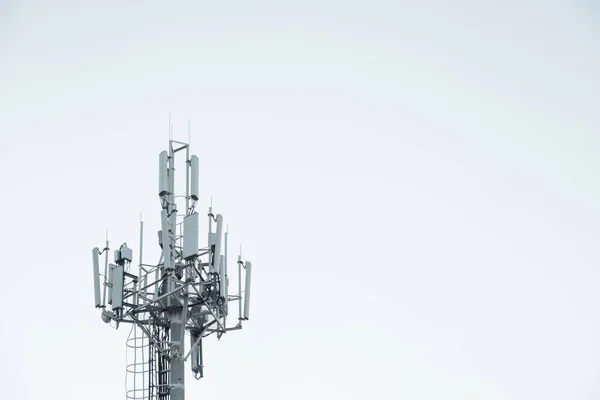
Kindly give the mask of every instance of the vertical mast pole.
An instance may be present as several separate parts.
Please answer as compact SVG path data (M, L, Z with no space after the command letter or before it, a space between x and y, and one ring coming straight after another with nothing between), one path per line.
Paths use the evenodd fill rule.
M184 375L185 371L184 366L184 344L180 339L184 334L185 324L181 307L167 311L167 317L169 321L170 329L171 352L170 353L170 400L184 400L185 396ZM175 280L175 274L174 272L177 267L174 261L176 246L176 218L175 203L174 156L173 142L171 139L169 147L169 181L170 179L169 210L171 213L171 235L170 240L172 245L171 258L171 265L173 269L168 272L167 280L168 284L167 289L170 292L173 288L171 283ZM168 305L180 304L175 293L169 297Z

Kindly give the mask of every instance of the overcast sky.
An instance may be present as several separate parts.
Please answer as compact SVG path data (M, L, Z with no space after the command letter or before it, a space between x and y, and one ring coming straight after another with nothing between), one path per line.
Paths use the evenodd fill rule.
M229 224L231 250L243 243L244 257L253 261L252 317L242 330L205 343L205 378L198 382L187 376L187 398L256 399L598 399L600 395L600 253L600 133L600 8L592 1L285 1L0 1L0 148L2 284L0 295L0 397L8 399L124 399L126 326L116 331L103 323L93 304L91 248L102 245L107 228L112 247L128 241L137 259L139 212L143 213L146 229L145 260L158 260L159 200L157 194L158 153L168 146L168 115L172 115L175 139L188 140L187 121L191 118L191 150L201 158L201 212L212 202Z

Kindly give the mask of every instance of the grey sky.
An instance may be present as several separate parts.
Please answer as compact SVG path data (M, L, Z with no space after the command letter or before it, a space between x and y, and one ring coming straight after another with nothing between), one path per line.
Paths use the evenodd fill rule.
M159 229L159 206L156 188L158 153L168 145L168 113L172 113L176 139L187 140L187 117L192 119L192 148L201 161L202 210L212 201L230 224L232 248L243 242L245 256L253 261L252 319L243 330L206 344L206 378L199 382L187 377L187 398L215 397L227 387L226 398L535 399L597 399L600 395L599 255L600 221L600 151L599 6L587 1L430 2L276 1L179 2L167 6L156 2L34 2L0 1L0 177L5 189L0 204L4 212L0 345L3 360L0 379L6 399L124 399L126 329L110 330L93 307L90 248L101 245L107 228L112 244L128 241L137 253L139 211L143 213L148 235Z

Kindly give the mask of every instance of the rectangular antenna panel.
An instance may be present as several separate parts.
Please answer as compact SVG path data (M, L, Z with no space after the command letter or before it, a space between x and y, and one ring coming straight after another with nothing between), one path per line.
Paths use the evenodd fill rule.
M227 272L225 269L225 259L221 253L221 256L219 260L219 278L221 281L221 285L220 290L221 296L227 298Z
M159 197L169 193L168 165L168 154L166 151L162 151L159 155Z
M121 259L130 262L132 262L133 258L133 253L132 249L126 246L124 246L120 249L120 253Z
M190 189L190 196L192 199L197 201L199 197L199 161L198 156L192 155L190 159L191 176Z
M113 270L115 266L114 264L110 264L109 266L108 285L108 304L111 304L112 306L112 299L113 279Z
M213 262L210 269L210 272L220 272L220 266L221 244L222 232L223 218L221 214L217 214L217 222L215 242L215 249L214 253Z
M219 271L220 278L223 283L221 286L220 294L223 296L227 296L227 285L226 280L227 272L224 257L222 254L220 257L220 273Z
M124 273L124 265L117 265L113 268L112 275L113 280L112 282L113 286L112 291L112 308L115 309L122 308L123 304L123 294L124 276L123 271Z
M191 214L184 217L184 225L183 248L183 257L186 259L192 258L196 256L198 251L199 241L198 231L199 229L199 214L195 212Z
M222 254L220 257L220 271L219 273L221 285L220 283L220 295L225 298L225 302L223 306L224 311L227 316L228 289L227 274L225 262L224 257Z
M244 306L244 319L249 319L250 296L251 276L251 262L246 262L246 270L245 283Z
M167 213L167 209L162 209L161 214L161 220L163 251L163 259L164 265L166 269L171 269L171 249L169 235L169 229Z
M94 284L95 306L99 308L101 304L100 295L100 284L99 279L100 275L99 270L99 248L93 248L93 266Z
M196 347L192 350L191 359L191 368L193 372L198 373L202 375L203 364L202 357L202 341L201 338ZM190 335L190 346L193 346L199 338L199 333L195 333Z
M196 348L192 348L196 343L196 342L199 338L199 333L191 333L190 336L190 348L192 349L191 358L191 368L193 372L198 372L199 370L198 349Z
M225 313L227 313L228 292L227 263L228 241L228 231L226 231L224 235L224 254L221 258L220 263L221 261L221 275L223 282L221 294L225 299Z

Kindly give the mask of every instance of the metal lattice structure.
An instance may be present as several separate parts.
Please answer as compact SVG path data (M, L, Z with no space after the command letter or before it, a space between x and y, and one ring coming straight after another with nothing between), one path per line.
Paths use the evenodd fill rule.
M144 229L140 220L139 261L135 269L132 249L125 243L115 250L113 262L109 263L109 240L101 251L97 246L93 251L95 306L102 309L102 320L117 327L123 323L131 324L131 330L126 343L128 354L126 399L139 400L183 400L185 396L184 366L187 360L191 360L191 369L196 379L203 378L202 342L205 337L215 333L219 339L228 331L242 329L242 321L249 319L251 263L242 261L241 253L237 259L238 294L229 295L227 243L228 231L223 232L223 215L213 213L211 204L208 213L208 225L207 246L199 246L199 216L197 212L199 164L198 157L190 154L190 145L170 139L168 150L159 154L159 189L161 229L158 233L158 245L161 249L160 259L156 265L143 263ZM175 196L175 160L180 154L185 154L185 195ZM238 301L238 317L235 326L227 327L230 306ZM185 212L179 212L175 199L185 198ZM100 257L104 253L104 274L100 274ZM189 349L185 344L188 335Z

